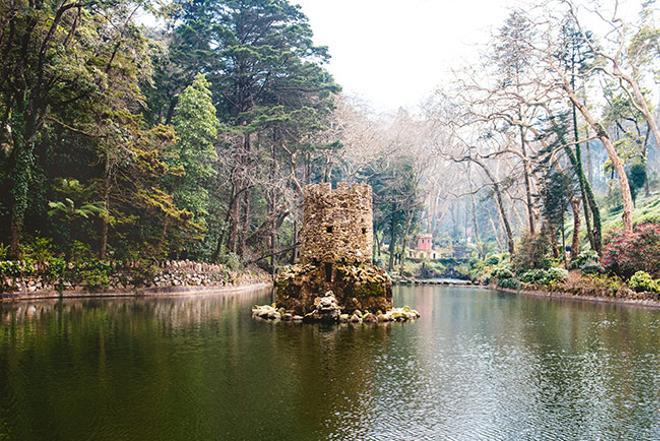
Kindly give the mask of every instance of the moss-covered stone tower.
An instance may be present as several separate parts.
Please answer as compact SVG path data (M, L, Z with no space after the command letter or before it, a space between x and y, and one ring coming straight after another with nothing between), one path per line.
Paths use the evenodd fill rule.
M372 191L369 185L340 183L334 191L330 184L313 184L305 186L304 197L304 222L301 233L301 263L284 269L278 275L275 282L277 306L301 314L305 314L315 309L315 301L327 291L333 291L343 312L350 313L358 309L362 311L386 311L392 307L392 295L391 280L384 270L372 264L373 223L372 206Z
M304 193L304 218L301 239L300 255L303 263L335 262L356 263L372 263L373 226L372 203L372 193L370 185L356 184L350 186L346 183L340 183L334 191L330 183L306 185Z

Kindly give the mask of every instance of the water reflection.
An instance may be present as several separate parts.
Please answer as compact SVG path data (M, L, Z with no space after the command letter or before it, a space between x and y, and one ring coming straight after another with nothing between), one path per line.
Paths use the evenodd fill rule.
M96 440L321 439L485 439L655 439L659 438L658 312L635 308L519 297L480 290L431 286L400 288L396 294L396 303L414 305L424 316L417 322L384 326L306 326L290 323L256 322L250 319L250 305L269 301L267 291L236 295L154 299L72 300L0 306L0 440L92 439Z

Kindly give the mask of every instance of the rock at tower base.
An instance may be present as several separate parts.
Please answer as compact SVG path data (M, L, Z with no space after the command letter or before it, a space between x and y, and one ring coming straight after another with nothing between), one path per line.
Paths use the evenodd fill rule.
M323 263L319 264L308 263L291 266L281 271L275 281L276 297L277 306L289 311L293 311L297 314L308 314L316 308L315 299L328 291L333 292L343 313L352 314L355 310L376 312L381 311L386 311L392 308L392 282L385 271L369 263L350 264L346 263Z
M275 280L276 300L274 305L253 308L253 317L271 319L301 317L304 322L324 321L331 322L372 323L409 320L419 317L419 313L409 308L392 309L392 282L387 273L372 263L373 230L372 191L370 185L341 183L333 190L330 183L306 185L304 192L304 218L300 246L301 263L282 269Z

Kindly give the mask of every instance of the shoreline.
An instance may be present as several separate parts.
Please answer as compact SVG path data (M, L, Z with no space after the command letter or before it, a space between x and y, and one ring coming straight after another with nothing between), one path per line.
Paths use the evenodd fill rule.
M272 288L274 284L266 282L257 282L242 285L230 286L225 285L211 286L181 286L142 288L131 291L114 291L100 292L78 291L65 291L61 293L54 291L35 293L0 293L0 304L7 303L60 299L80 299L117 298L174 297L221 294L233 294L260 289ZM557 300L572 300L585 302L615 304L648 308L653 309L660 309L660 301L611 297L582 296L564 292L521 289L500 288L457 281L441 280L417 280L406 283L395 283L394 286L448 286L466 288L486 289L509 294Z
M557 300L572 300L584 302L614 304L641 307L660 310L660 301L639 299L632 299L616 297L608 297L586 296L577 295L566 292L519 289L502 288L475 284L467 282L463 283L444 280L439 281L433 280L416 280L406 283L396 283L395 286L448 286L466 288L471 288L486 289L509 294L520 295Z
M602 303L641 307L660 310L660 301L644 299L633 299L614 297L608 297L586 296L576 295L566 292L559 292L535 290L528 290L522 289L518 290L506 288L490 288L497 291L509 294L521 295L539 298L547 298L557 300L572 300L596 303Z
M163 287L141 288L130 291L112 291L100 292L78 291L65 291L61 293L54 291L47 291L36 293L0 293L0 304L30 301L69 299L122 298L168 297L191 296L221 294L237 294L242 292L268 288L273 286L272 283L264 282L251 283L231 286L226 285L208 286L179 286Z

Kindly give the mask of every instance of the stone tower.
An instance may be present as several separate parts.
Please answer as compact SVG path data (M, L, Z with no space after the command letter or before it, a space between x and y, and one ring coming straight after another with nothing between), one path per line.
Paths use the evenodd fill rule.
M342 312L351 313L356 310L376 312L389 310L392 306L392 283L386 272L372 263L372 250L373 236L372 191L370 185L340 183L334 191L330 183L306 185L304 192L304 222L301 233L300 263L280 270L275 280L277 306L299 314L305 314L315 310L317 299L329 290L333 291Z
M372 191L370 186L365 184L354 184L350 186L343 181L334 191L330 183L306 185L304 193L304 221L301 233L301 243L300 252L303 263L335 262L352 263L370 263L372 259L373 227L372 200Z

